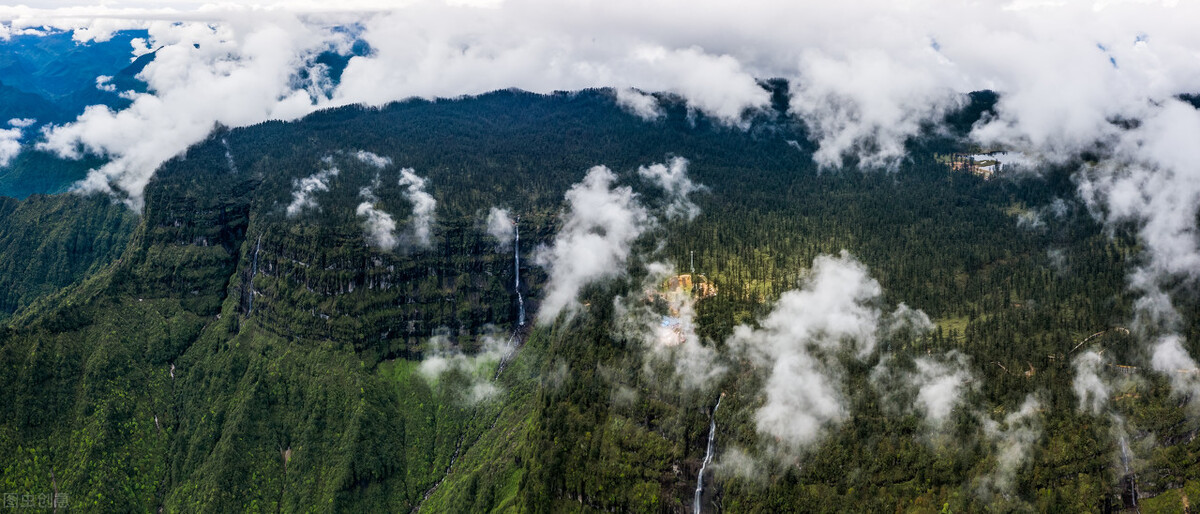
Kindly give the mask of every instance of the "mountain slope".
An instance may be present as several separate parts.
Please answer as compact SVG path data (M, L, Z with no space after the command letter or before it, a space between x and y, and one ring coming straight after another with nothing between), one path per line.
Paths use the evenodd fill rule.
M11 399L0 406L0 466L5 490L65 491L75 507L107 511L603 511L675 512L690 509L714 403L725 394L716 417L719 456L735 448L758 460L756 475L720 465L704 502L737 511L797 511L1020 508L1094 511L1124 506L1108 421L1075 410L1070 351L1082 338L1130 318L1123 276L1133 246L1123 234L1111 240L1076 204L1054 225L1030 228L1019 215L1073 194L1073 185L1061 169L1041 178L989 180L949 169L933 155L958 150L951 141L931 138L912 145L912 158L895 172L818 172L801 128L762 121L749 131L724 128L673 103L668 118L648 124L618 109L607 90L540 96L503 91L472 98L323 111L293 123L271 122L217 134L162 167L147 189L145 211L135 220L103 207L108 199L67 196L0 204L37 222L2 216L5 234L22 234L51 216L47 201L79 206L80 233L110 237L109 253L64 248L73 276L38 290L44 301L22 301L0 336L0 383L13 385ZM953 350L967 355L977 384L971 399L983 414L956 410L953 445L925 445L917 412L892 412L870 383L873 361L846 361L848 419L792 462L776 460L756 428L755 413L764 402L760 369L734 358L729 372L696 390L682 385L671 364L653 360L638 336L622 331L614 298L640 295L649 260L669 260L682 270L691 259L720 292L696 304L698 330L706 345L731 354L726 341L739 323L756 324L820 256L849 249L881 284L883 309L903 303L929 314L938 324L928 335L879 341L900 359ZM483 223L489 207L504 206L519 214L524 264L561 229L564 193L594 165L606 164L649 205L664 200L635 170L675 155L690 159L689 177L709 188L695 197L702 213L693 221L667 220L636 242L629 275L583 289L579 315L548 326L517 327L511 250L499 251ZM1142 400L1117 404L1138 432L1132 443L1144 456L1138 486L1148 495L1175 488L1198 475L1193 426L1174 405L1160 376L1122 390ZM1008 497L982 497L977 486L992 473L999 453L981 436L983 419L1003 419L1028 394L1044 394L1044 430ZM437 204L430 246L402 245L389 252L369 245L359 207L365 201L392 216L400 234L414 218L414 204L399 180L405 166L422 178ZM527 308L536 311L548 276L528 263L521 271ZM311 196L315 206L287 215L302 180L338 168ZM1119 364L1144 360L1118 331L1097 340ZM393 160L381 169L356 156L361 149ZM519 347L482 359L499 340ZM32 244L10 235L12 249ZM464 362L430 373L439 362ZM1048 248L1069 256L1057 264ZM48 253L24 253L23 263Z

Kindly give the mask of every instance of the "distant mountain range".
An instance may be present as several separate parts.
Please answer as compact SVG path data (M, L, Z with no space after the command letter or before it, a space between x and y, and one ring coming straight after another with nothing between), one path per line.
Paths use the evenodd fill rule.
M23 151L6 166L0 167L0 196L23 198L32 194L61 192L86 175L87 171L106 162L103 157L92 157L79 161L67 160L33 148L43 127L68 123L76 119L88 106L101 105L114 110L126 109L132 102L126 92L146 93L149 85L137 76L156 58L158 48L135 56L135 40L149 41L149 33L144 30L116 31L108 40L83 42L75 40L73 32L58 31L40 35L16 35L7 40L0 40L0 129L9 128L9 120L33 119L33 123L22 130ZM325 66L330 88L336 87L350 58L369 53L370 48L361 41L351 46L345 55L329 50L317 56L316 62ZM296 72L296 81L305 80L307 71L301 69Z

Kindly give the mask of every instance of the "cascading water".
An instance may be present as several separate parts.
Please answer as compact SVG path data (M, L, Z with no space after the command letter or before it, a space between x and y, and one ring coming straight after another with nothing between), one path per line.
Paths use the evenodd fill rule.
M517 294L519 311L518 320L518 325L522 327L525 323L525 311L523 303L523 297L520 291L520 276L519 247L519 216L517 216L514 226L515 232L514 252L515 280L515 289Z
M1130 489L1130 496L1132 505L1136 511L1140 512L1137 502L1138 495L1136 479L1136 475L1131 472L1130 465L1130 454L1126 438L1123 434L1119 439L1121 454L1121 459L1125 475L1125 479L1129 481Z
M260 233L257 239L256 246L253 258L252 269L252 273L250 279L250 291L248 300L247 315L248 316L252 313L253 305L253 299L255 294L253 281L256 276L258 259L261 248L261 235Z
M711 462L714 446L716 422L716 412L725 393L722 393L712 411L710 425L710 431L708 439L706 453L702 463L698 476L697 484L694 496L694 514L700 514L701 510L701 500L703 488L703 477L707 466Z

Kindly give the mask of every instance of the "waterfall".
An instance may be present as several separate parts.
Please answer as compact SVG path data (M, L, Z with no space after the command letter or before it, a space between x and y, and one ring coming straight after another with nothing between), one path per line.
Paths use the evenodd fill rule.
M223 137L221 141L225 151L225 156L229 170L233 173L237 173L238 169L236 165L232 155L230 146L227 140Z
M260 233L257 239L255 252L253 257L252 270L252 274L249 283L250 289L248 302L247 315L248 316L252 313L254 293L255 294L253 281L257 273L257 267L258 259L261 248L261 235Z
M519 311L518 320L518 325L522 327L525 323L525 311L523 301L523 297L520 291L520 272L519 249L519 216L517 216L514 226L515 232L514 252L515 282L515 289L517 294Z
M703 478L707 465L711 463L714 445L716 422L715 418L716 412L725 393L722 393L711 414L710 429L705 457L702 462L702 466L698 474L697 484L694 496L694 514L700 514L701 510L701 499L703 488Z
M1131 471L1130 466L1130 458L1128 445L1125 435L1121 435L1119 441L1121 452L1121 459L1126 479L1128 480L1131 487L1131 492L1130 496L1132 505L1136 511L1141 512L1137 504L1138 494L1137 490L1136 477Z

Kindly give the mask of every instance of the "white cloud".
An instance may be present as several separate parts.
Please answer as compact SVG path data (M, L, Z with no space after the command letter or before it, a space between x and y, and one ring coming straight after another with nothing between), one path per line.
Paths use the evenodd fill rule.
M914 309L901 302L891 314L883 321L882 330L887 337L899 337L910 338L922 335L932 330L935 326L926 313L918 309Z
M1013 490L1016 473L1026 464L1031 450L1042 434L1038 413L1041 403L1031 395L1026 397L1019 410L1006 415L1003 422L997 422L986 416L982 417L984 432L994 446L996 458L996 464L992 472L980 479L980 493L986 497L995 494L1008 495Z
M930 436L942 436L949 433L949 421L956 408L964 403L966 393L977 390L978 384L970 369L970 357L955 350L944 353L920 355L912 358L912 367L902 366L903 358L886 352L871 373L870 383L879 395L883 409L892 414L916 413L921 416ZM885 322L880 332L895 337L928 332L927 326L912 326L896 331L894 323ZM893 318L916 320L925 314L920 311L901 312L899 307ZM917 332L907 332L915 328Z
M863 167L893 167L905 153L904 140L919 131L921 123L939 120L949 109L960 106L961 98L952 86L959 85L946 77L952 65L931 48L925 47L908 55L897 52L889 55L882 50L853 51L844 56L835 58L819 50L805 51L801 59L800 79L792 86L790 110L811 129L810 137L820 145L813 159L823 167L840 167L846 154L858 155Z
M364 163L379 169L386 167L392 164L391 158L378 155L368 151L360 150L352 154L355 158Z
M650 226L651 218L629 187L612 187L617 177L607 167L597 166L590 169L582 181L572 186L565 196L568 206L563 225L551 246L537 248L534 261L548 270L549 276L544 291L544 297L537 316L539 323L547 324L553 321L564 311L573 312L578 306L577 298L580 291L586 285L622 274L634 240Z
M368 244L384 251L392 251L399 243L395 233L396 224L391 215L375 207L375 203L378 201L370 189L364 187L360 194L365 198L356 208L356 214L363 219L363 226L366 239Z
M339 174L338 168L332 166L304 178L293 181L292 201L286 208L287 217L295 217L307 209L318 209L314 194L319 191L328 191L329 182L331 178Z
M119 28L146 28L151 36L131 50L164 47L142 74L152 89L119 114L95 108L73 123L50 132L46 147L69 156L84 150L116 157L82 184L85 190L121 190L136 207L146 180L158 165L204 137L215 123L239 127L272 118L291 119L321 107L362 102L375 105L411 97L452 97L514 87L540 92L608 86L615 88L622 105L647 117L653 114L649 100L630 90L671 92L688 100L690 106L733 125L744 124L743 113L768 106L768 94L756 85L755 78L782 77L792 80L792 112L811 123L820 163L833 166L852 153L872 165L891 165L903 152L903 139L959 101L959 93L988 87L1002 93L996 117L979 125L973 134L981 143L1025 147L1031 154L1054 159L1119 135L1109 120L1155 117L1176 93L1200 91L1199 35L1175 20L1198 18L1200 5L1192 3L1125 3L1072 1L1020 6L999 2L949 3L932 0L846 4L756 1L732 3L702 0L682 10L671 2L510 0L502 2L394 2L351 0L332 6L308 0L299 2L176 3L169 7L141 2L72 7L73 1L56 2L58 8L0 7L0 19L10 20L6 33L44 26L77 29L77 40L103 39ZM373 53L352 59L335 91L311 57L325 48L348 48L347 36L328 27L358 23ZM301 68L313 71L309 83L295 84L292 75Z
M103 40L120 28L146 28L150 37L133 45L131 55L162 47L140 76L149 84L149 93L127 93L133 104L118 112L94 105L71 123L48 130L40 147L71 158L87 152L112 158L78 185L79 190L114 192L139 209L144 188L157 167L205 137L217 123L236 128L269 119L293 119L319 108L355 103L380 104L412 97L452 97L514 87L540 92L612 86L621 105L646 117L655 114L650 99L635 91L661 91L684 97L690 106L732 126L745 126L745 114L768 107L770 98L754 79L777 77L790 79L790 112L806 122L819 148L815 160L834 167L850 155L871 166L893 166L903 155L905 139L961 101L962 92L987 88L1001 93L995 115L974 126L971 137L984 146L1008 147L1034 158L1062 162L1084 150L1100 149L1101 162L1079 173L1080 192L1094 214L1111 223L1136 223L1149 261L1129 277L1134 290L1148 297L1180 277L1193 284L1200 275L1196 213L1200 203L1199 112L1173 97L1200 91L1200 34L1176 20L1200 19L1200 2L952 2L936 1L838 3L700 0L681 10L672 2L508 0L503 2L385 2L350 0L333 7L309 0L300 2L177 3L169 7L137 1L90 7L59 1L51 8L0 6L4 37L44 26L75 30L78 41ZM313 57L323 49L348 49L351 35L331 27L356 24L372 53L351 58L336 89ZM11 160L16 138L8 128L0 156ZM1136 129L1121 128L1114 120L1141 122ZM309 70L307 83L295 80L300 69Z
M647 265L648 272L641 289L626 297L614 298L616 326L628 338L641 341L647 350L644 372L650 377L659 377L658 367L664 366L671 369L675 378L687 389L704 389L727 371L713 345L703 343L696 332L695 299L689 289L663 287L676 273L674 266L668 263L654 262ZM654 300L648 303L647 298Z
M419 248L429 248L431 244L432 225L437 202L429 193L425 191L426 179L416 175L412 168L403 168L401 172L401 177L398 184L406 187L404 196L413 206L412 218L410 223L412 244Z
M695 192L705 190L704 186L693 183L687 176L688 160L681 157L675 157L666 164L654 164L650 166L641 166L638 170L639 175L650 180L665 191L669 202L666 208L666 214L668 218L682 218L690 221L700 214L700 209L688 196Z
M928 424L935 428L942 428L951 415L954 408L962 402L963 393L973 379L966 362L967 357L960 353L952 351L942 359L930 357L920 357L915 359L916 373L913 378L913 382L918 388L916 403L919 410L923 413Z
M1200 169L1195 164L1200 157L1200 149L1190 142L1200 139L1200 112L1181 102L1169 100L1145 116L1137 128L1119 134L1111 146L1112 158L1086 168L1077 177L1080 194L1095 216L1110 224L1134 223L1143 245L1145 257L1129 275L1129 287L1141 296L1135 303L1135 325L1141 338L1147 341L1154 341L1152 350L1164 367L1154 366L1158 371L1167 372L1165 365L1169 360L1182 367L1195 364L1185 348L1171 341L1179 336L1170 334L1181 329L1181 319L1169 296L1169 289L1178 283L1195 284L1200 277L1200 231L1196 226L1197 212L1200 207ZM1178 392L1192 394L1199 390L1195 381L1172 376L1172 383Z
M96 77L95 84L97 89L108 92L116 92L117 90L115 85L110 83L113 77L105 75L101 75Z
M665 85L661 89L676 93L688 100L693 107L728 123L743 124L743 116L747 110L767 108L770 99L768 93L758 85L753 75L747 71L737 59L727 54L716 55L706 52L698 46L671 49L661 46L647 46L635 50L635 57L645 65L670 78L669 85Z
M21 151L21 145L22 129L17 127L6 129L0 129L0 167L7 166Z
M498 365L514 355L516 348L512 340L489 333L481 336L481 349L473 355L464 354L459 348L453 346L446 334L438 334L431 338L424 358L418 367L418 371L425 379L436 383L445 373L456 372L466 376L469 381L466 398L470 405L495 398L502 390L491 380L491 376Z
M1184 339L1180 335L1170 334L1160 338L1152 347L1151 368L1167 375L1175 392L1189 397L1193 406L1200 405L1200 369L1195 361L1183 346Z
M647 121L651 121L656 120L664 116L664 112L658 103L658 100L652 95L644 93L633 88L626 87L616 89L616 100L618 104L633 114Z
M762 473L761 467L756 459L741 448L734 446L724 451L719 458L713 465L714 472L723 477L734 477L746 479L756 479L760 477Z
M7 121L11 128L5 129L0 129L0 167L6 167L22 150L21 140L23 136L23 129L35 124L36 120L32 118L14 118Z
M1096 351L1086 351L1072 360L1075 371L1075 375L1072 386L1079 403L1079 410L1097 415L1103 412L1107 403L1111 390L1110 386L1100 377L1100 372L1104 364L1104 357Z
M877 307L883 290L878 282L871 278L864 266L844 252L839 256L822 255L816 258L800 289L785 292L757 329L744 325L737 326L727 344L732 348L745 353L752 363L769 371L765 385L766 401L755 413L758 433L780 441L788 449L797 449L816 441L825 429L843 421L848 412L842 378L844 372L835 355L844 350L863 359L874 350L882 311Z
M232 16L218 24L155 21L147 23L153 46L163 46L138 76L147 82L150 93L133 94L130 107L115 112L103 106L90 106L75 122L49 129L39 147L73 159L84 152L112 157L108 163L90 172L77 188L84 191L119 192L129 206L140 210L144 188L159 165L206 137L217 123L238 127L270 119L293 119L314 109L313 99L302 89L294 89L293 74L306 58L318 52L337 36L328 30L306 25L290 14L256 12L240 18Z
M491 207L486 220L487 233L497 240L498 245L502 248L508 248L512 243L515 235L514 228L514 222L511 218L508 210L496 207Z

